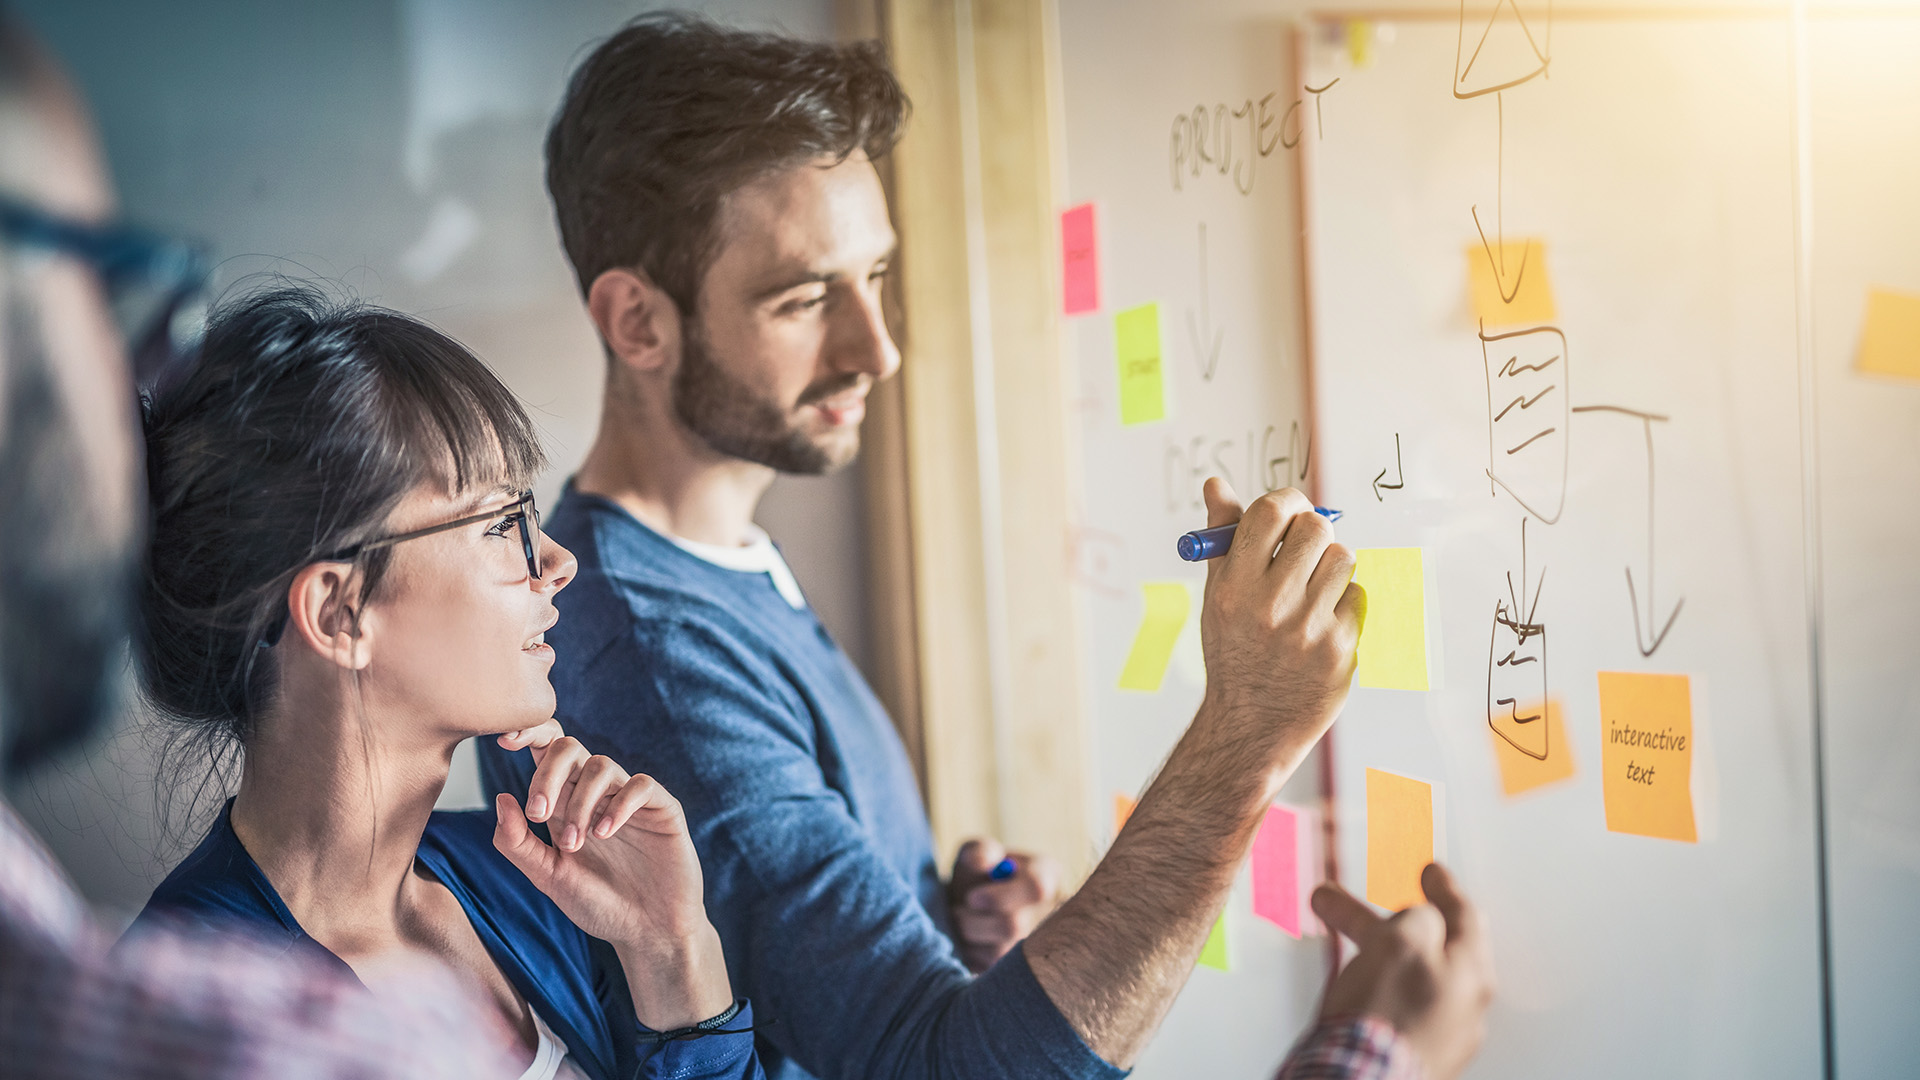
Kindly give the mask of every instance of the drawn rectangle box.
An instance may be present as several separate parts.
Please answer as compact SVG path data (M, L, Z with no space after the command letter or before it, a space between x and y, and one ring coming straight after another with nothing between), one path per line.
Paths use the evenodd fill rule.
M1564 334L1553 326L1481 336L1489 413L1489 478L1536 518L1549 525L1557 520L1563 507L1567 475L1569 434L1568 348Z

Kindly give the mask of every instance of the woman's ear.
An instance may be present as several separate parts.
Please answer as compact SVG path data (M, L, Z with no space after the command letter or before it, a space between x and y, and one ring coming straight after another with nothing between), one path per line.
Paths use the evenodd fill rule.
M602 272L590 286L587 299L589 313L611 355L623 366L639 372L657 372L669 367L678 354L680 331L679 309L670 296L639 271L617 268Z
M281 640L305 648L343 668L361 671L371 662L372 644L362 627L361 576L351 563L321 562L305 567L294 576L288 590L288 629Z

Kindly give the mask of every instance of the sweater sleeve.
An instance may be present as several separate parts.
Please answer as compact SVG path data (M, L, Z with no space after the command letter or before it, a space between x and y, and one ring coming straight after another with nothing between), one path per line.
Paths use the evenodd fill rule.
M820 761L833 753L796 688L720 619L640 620L593 659L570 710L569 730L633 771L653 774L682 800L702 860L709 913L722 938L736 991L754 998L762 1038L823 1080L985 1080L1090 1080L1123 1075L1089 1049L1042 990L1018 947L978 979L970 976L908 882L873 846L842 795L828 784Z

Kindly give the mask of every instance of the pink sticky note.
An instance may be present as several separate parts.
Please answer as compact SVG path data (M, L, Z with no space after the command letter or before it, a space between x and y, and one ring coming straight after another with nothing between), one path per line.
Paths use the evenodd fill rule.
M1280 806L1270 806L1253 843L1251 861L1254 912L1259 916L1272 922L1296 939L1302 936L1301 920L1299 850L1300 826L1299 815L1291 809Z
M1061 212L1064 312L1069 315L1095 311L1099 306L1097 246L1093 203L1086 203Z

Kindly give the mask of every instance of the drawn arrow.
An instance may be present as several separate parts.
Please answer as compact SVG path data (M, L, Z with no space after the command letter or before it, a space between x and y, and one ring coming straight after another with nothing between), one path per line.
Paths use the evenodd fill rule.
M1395 432L1396 454L1396 462L1395 466L1396 482L1392 483L1381 483L1387 471L1384 467L1373 481L1372 486L1377 501L1385 501L1380 493L1382 489L1391 490L1401 490L1404 486L1404 476L1401 464L1400 443L1400 436Z
M1648 486L1647 521L1646 624L1642 625L1640 600L1630 565L1624 569L1633 617L1637 648L1643 657L1651 657L1661 645L1672 628L1684 603L1684 598L1676 601L1666 620L1655 629L1658 618L1655 594L1655 471L1653 423L1668 421L1668 416L1615 406L1577 406L1571 411L1578 413L1606 411L1631 416L1642 421L1647 451L1647 476Z
M1199 250L1200 316L1198 325L1191 309L1186 312L1187 324L1196 359L1204 381L1210 381L1216 368L1223 332L1212 328L1210 320L1210 301L1207 274L1206 226L1204 222L1198 225Z
M1484 228L1477 215L1477 204L1469 209L1473 217L1503 303L1511 304L1517 296L1524 279L1531 243L1524 245L1512 279L1511 291L1506 286L1504 223L1504 103L1502 94L1496 94L1499 127L1498 132L1496 167L1496 235L1498 250L1488 241Z

